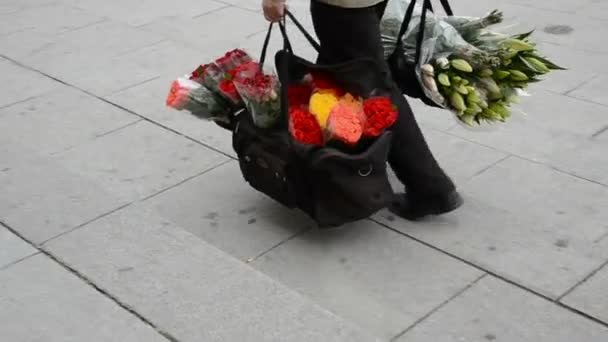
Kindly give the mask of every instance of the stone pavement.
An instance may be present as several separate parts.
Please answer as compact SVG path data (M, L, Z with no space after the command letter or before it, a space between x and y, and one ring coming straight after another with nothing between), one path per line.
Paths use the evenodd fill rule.
M457 14L479 15L497 7L522 31L535 26L542 51L571 71L556 73L535 88L519 107L527 115L518 115L507 125L491 131L469 131L456 124L449 114L411 102L436 156L458 183L467 201L459 212L419 223L408 223L383 212L372 218L334 231L318 231L301 213L291 212L252 190L242 179L230 145L230 135L213 125L163 107L170 80L234 46L259 53L266 25L258 11L258 0L0 0L0 342L160 341L376 341L421 342L485 341L530 342L608 342L608 109L606 61L608 57L608 6L604 0L550 0L452 1ZM291 0L293 12L311 27L306 0ZM294 32L294 50L312 59L311 48Z

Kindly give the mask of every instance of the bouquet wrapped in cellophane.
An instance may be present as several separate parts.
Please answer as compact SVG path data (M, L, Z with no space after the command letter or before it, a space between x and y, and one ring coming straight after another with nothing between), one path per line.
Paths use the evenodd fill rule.
M511 105L519 102L521 96L530 83L541 81L541 76L555 70L564 70L541 55L530 38L532 32L514 35L508 35L490 31L488 27L502 22L503 18L502 12L496 10L481 18L452 16L440 17L427 12L421 49L416 68L416 76L426 96L438 105L455 113L459 121L470 127L478 126L484 122L505 122L511 115ZM406 9L411 3L407 0L390 0L381 24L382 38L387 58L391 55L395 48L399 31ZM416 59L417 35L421 29L421 8L417 7L401 42L407 62L415 63Z

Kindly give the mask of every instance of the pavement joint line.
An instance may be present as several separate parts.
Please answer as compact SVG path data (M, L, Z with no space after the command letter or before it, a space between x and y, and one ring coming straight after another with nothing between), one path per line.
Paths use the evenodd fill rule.
M437 129L431 127L432 130L449 135L456 138L490 149L494 151L509 155L511 157L518 158L525 161L539 165L542 165L562 174L598 185L603 187L608 188L608 184L593 180L559 168L550 164L545 162L539 161L526 157L520 155L512 154L508 151L502 150L492 146L480 143L465 137L460 136L450 131L444 131Z
M406 237L420 244L445 255L451 258L461 262L480 271L484 272L496 278L520 289L554 304L573 313L583 317L600 325L608 329L608 322L605 322L591 315L565 304L542 293L527 287L505 277L491 270L485 268L475 263L439 247L433 245L425 241L410 234L401 231L373 218L369 218L368 220L374 222L379 225L396 233Z
M594 80L598 78L599 78L599 74L596 74L594 75L588 79L581 82L577 85L571 89L566 91L560 95L565 95L570 97L573 98L577 98L575 97L570 96L571 93L585 86Z
M132 122L121 126L110 130L106 132L101 133L97 135L95 135L95 138L99 138L107 136L122 130L129 127L133 126L143 121L143 119L139 118Z
M560 296L558 297L557 301L561 302L562 300L576 290L577 288L585 283L594 276L602 270L608 266L608 260L606 260L599 266L578 282L573 286L570 288Z
M587 99L579 97L569 94L567 94L566 97L588 103L604 107L608 107L608 104L602 103Z
M1 267L0 268L0 272L6 270L12 266L13 266L29 258L40 254L42 252L37 251L24 257L22 257L8 264ZM25 242L29 244L30 243L24 240Z
M245 261L246 264L251 264L255 262L259 259L271 252L282 245L294 239L311 231L312 231L312 228L304 228L299 231L295 233L283 240L279 242L265 251L262 252L256 256Z
M4 227L17 236L29 244L39 252L35 255L44 255L52 260L62 267L62 268L78 278L86 284L90 286L103 296L107 298L123 309L130 313L144 323L153 329L159 334L171 342L179 342L179 340L167 332L163 330L125 303L124 303L116 297L95 284L86 276L60 259L49 251L37 245L23 236L16 230L0 220L0 225Z
M197 14L191 17L193 19L197 19L210 14L218 12L231 7L236 7L233 5L229 4L219 1L214 1L216 2L225 5L214 9Z
M238 159L221 150L211 146L187 135L182 133L163 124L146 117L145 116L100 96L71 84L58 78L19 62L14 59L4 55L0 54L0 57L4 58L21 67L40 74L66 86L72 88L97 99L138 117L146 121L173 133L184 138L231 159L235 160Z
M161 75L158 75L142 81L132 85L129 85L125 87L109 93L105 95L103 95L104 98L113 96L125 91L136 87L153 81L161 78Z
M607 232L595 240L593 242L597 244L598 243L599 243L603 240L607 238L608 238L608 232Z
M24 99L13 102L3 105L0 106L0 110L3 110L8 108L12 106L27 102L36 98L40 96L38 95L34 95L36 96L31 96Z
M166 38L162 38L158 40L144 45L128 49L117 54L111 56L111 58L122 57L138 51L144 49L158 45L165 42L170 41ZM141 31L142 30L149 33L149 31L145 31L142 27ZM132 86L130 85L131 86L127 86L127 88ZM159 77L161 76L157 76L155 77Z
M592 140L594 138L600 137L599 136L608 131L608 125L605 126L594 133L591 136Z
M218 164L208 168L194 175L188 177L182 180L177 183L160 190L154 193L131 203L140 202L144 202L152 198L162 194L175 188L189 181L204 175L205 174L223 166L229 163L235 161L232 159L228 159Z
M101 219L108 216L113 214L119 211L127 208L137 203L140 203L145 201L162 193L170 190L189 181L215 169L221 166L233 161L234 160L228 160L221 163L203 171L195 175L189 177L177 183L143 198L134 200L128 203L122 205L98 216L85 222L78 225L66 231L60 233L39 243L40 246L42 246L53 240L60 238Z
M69 234L85 226L117 212L131 205L137 201L133 201L119 206L107 212L103 213L72 228L49 238L39 243L38 246L42 246L53 240L54 240Z
M483 279L487 277L489 273L484 273L450 297L438 305L420 318L394 337L389 340L391 342L395 342L424 321L437 312L470 289Z
M494 162L489 165L478 171L472 176L468 179L470 180L481 175L494 167L500 164L504 161L514 156L510 154L507 154L507 155Z
M256 13L260 13L260 11L251 9L252 8L243 7L237 4L234 4L226 1L218 0L214 0L212 1L216 2L228 5L228 6L237 8L243 10Z

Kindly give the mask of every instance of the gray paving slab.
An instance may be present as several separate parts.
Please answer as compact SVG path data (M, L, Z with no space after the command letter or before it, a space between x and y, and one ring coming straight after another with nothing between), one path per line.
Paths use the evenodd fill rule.
M94 1L84 0L61 0L92 13L98 13L128 24L134 27L138 27L159 19L165 17L178 17L189 18L198 16L225 6L227 4L220 1L209 0L205 1L195 0L180 0L178 3L174 2L161 2L154 0L107 0L102 3Z
M574 229L579 236L589 241L594 241L608 232L607 220L608 214L604 209L608 206L608 188L558 172L546 166L515 158L509 158L474 179L466 185L467 192L481 202L506 210L523 218L528 218L534 220L541 225L557 225Z
M56 156L57 160L67 169L98 184L108 192L124 201L131 202L151 195L161 190L165 189L225 162L228 158L187 139L146 121L142 121L94 140Z
M427 142L441 166L453 179L458 184L466 182L476 174L490 167L497 162L505 158L507 154L490 148L473 143L452 135L431 129L425 129L424 131ZM449 117L450 113L444 113ZM455 120L450 117L449 120Z
M203 50L207 53L215 53L220 56L227 51L237 47L239 42L252 34L265 30L268 25L267 21L258 13L232 6L228 6L215 9L207 13L190 18L176 17L165 17L161 18L141 27L141 29L151 32L163 37L181 42L195 48Z
M606 54L602 53L583 51L552 43L539 42L537 48L541 55L545 56L557 64L568 69L563 71L554 71L542 77L543 81L539 83L531 85L528 90L534 97L539 89L544 89L561 94L565 94L574 90L583 85L604 72L603 66L605 62Z
M598 0L588 0L585 4L581 6L575 13L576 15L580 15L598 19L602 20L606 20L608 17L608 7L605 1Z
M602 74L598 75L585 84L570 93L571 96L592 102L604 105L606 106L604 113L608 113L608 101L605 96L606 92L608 88L608 74Z
M97 137L140 120L140 118L125 111L75 89L67 87L62 87L31 99L0 109L0 133L6 139L27 144L28 148L34 149L41 154L51 154L63 151L93 139Z
M458 212L422 222L413 223L397 218L386 210L375 217L382 223L443 250L491 272L551 298L558 298L608 259L607 242L593 237L586 236L571 226L559 226L522 218L518 212L509 211L509 207L493 207L481 198L469 194L466 188L463 190L466 203Z
M590 137L608 124L607 107L539 90L531 97L525 98L517 108L512 119L509 123L497 126L495 130L482 131L470 130L457 126L449 132L469 140L520 156L565 169L585 178L591 179L598 182L607 182L606 173L601 171L608 169L606 158L601 158L601 146L594 147L598 142L590 141ZM586 145L590 148L586 149L580 147Z
M506 12L505 22L511 22L522 23L515 29L520 32L526 32L532 29L536 29L535 36L537 40L542 41L550 42L570 47L574 49L595 52L607 53L608 49L597 37L602 35L608 31L604 20L589 18L583 20L573 16L567 12L562 13L553 11L549 12L545 9L538 9L527 6L511 5L504 4L500 6ZM559 28L563 25L567 26L571 29L564 31Z
M549 13L556 12L565 12L567 13L578 10L584 7L589 4L594 2L594 0L582 0L578 1L560 0L541 0L532 2L525 0L509 0L510 3L516 4L520 5L539 9L549 11Z
M107 63L108 58L124 54L142 47L149 46L164 40L161 36L131 27L126 24L109 19L98 23L76 30L53 36L51 40L33 49L16 48L16 53L12 45L6 48L8 56L19 55L19 60L25 64L51 73L68 67L72 69L94 68L99 65ZM25 33L14 34L18 36Z
M135 112L141 116L170 128L227 154L236 157L232 147L232 136L229 132L213 123L208 121L199 119L186 112L180 112L166 107L164 101L170 89L171 82L182 74L176 74L172 76L164 76L107 96L106 99ZM182 75L192 71L184 69Z
M190 72L192 67L198 65L203 61L212 59L211 54L207 57L205 51L189 48L180 43L169 41L162 42L134 50L124 54L104 59L104 63L90 63L83 67L59 66L55 68L42 70L59 79L100 96L108 95L132 87L159 77L163 75L174 77ZM159 102L165 101L163 97Z
M3 145L11 153L17 154L28 153L25 158L10 157L11 163L5 165L0 173L0 187L2 191L0 198L0 217L2 221L10 226L31 241L38 243L42 242L121 206L127 203L109 194L103 188L91 181L68 171L55 161L46 159L40 156L34 157L36 152L21 148L17 145L12 143Z
M0 108L21 101L25 100L58 88L60 83L24 68L6 59L0 57L0 72L3 76L3 81L0 85Z
M387 229L369 222L364 221L338 230L324 231L313 231L282 244L253 263L254 267L295 289L332 311L385 339L391 339L443 302L456 294L480 276L481 272Z
M591 342L600 342L608 340L608 328L586 319L556 305L492 277L486 277L406 333L398 342L421 342L432 341L436 342L477 341L562 342L580 341Z
M38 251L33 247L23 240L11 232L5 227L0 225L0 270L7 266L22 259L37 253Z
M302 230L312 228L313 223L302 214L286 208L251 188L243 179L237 162L231 162L213 170L146 201L146 205L190 232L217 247L242 260L254 258Z
M85 341L98 342L115 340L129 342L164 342L168 341L152 328L47 257L41 254L27 259L0 272L0 321L4 322L0 334L0 340L16 342L34 341L57 342L80 342Z
M608 324L608 292L606 289L608 282L608 268L604 267L562 299L562 302L566 304L590 315Z
M51 4L55 2L55 0L4 0L0 5L0 15L16 13L17 12L28 8L44 6Z
M89 278L98 286L119 299L180 341L373 341L373 338L249 267L149 211L133 209L104 218L46 245L51 252Z
M56 34L66 32L84 27L104 20L103 17L69 6L65 6L54 2L41 6L26 7L14 12L0 15L0 34L7 34L27 30L51 34Z

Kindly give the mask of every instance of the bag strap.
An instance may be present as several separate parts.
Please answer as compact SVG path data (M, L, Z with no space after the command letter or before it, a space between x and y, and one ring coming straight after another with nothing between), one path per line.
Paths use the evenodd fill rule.
M420 57L422 45L424 37L424 31L426 23L427 12L429 11L433 12L431 0L422 0L423 2L419 28L417 35L416 53L415 58L415 62L418 63ZM400 47L403 45L402 39L406 32L411 22L411 21L417 0L411 0L411 1L407 9L399 32L397 38L397 46ZM453 16L453 12L448 0L440 0L441 5L448 16Z
M313 37L304 27L295 17L289 10L285 9L285 16L288 17L304 36L310 44L317 52L318 53L320 53L321 49L320 45ZM284 22L285 26L286 22Z

